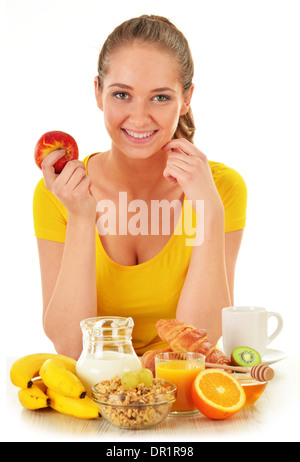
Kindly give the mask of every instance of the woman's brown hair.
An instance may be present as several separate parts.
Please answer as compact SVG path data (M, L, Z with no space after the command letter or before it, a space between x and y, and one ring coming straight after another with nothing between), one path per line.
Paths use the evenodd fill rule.
M194 71L194 65L190 49L187 41L183 34L166 18L160 16L150 15L143 15L126 21L120 25L109 35L104 44L100 53L98 61L98 71L99 85L102 85L109 61L109 55L122 46L128 45L135 41L141 41L142 43L155 44L172 55L178 63L184 94L191 88ZM173 138L186 138L188 141L193 142L195 127L191 106L185 115L179 117L178 125Z

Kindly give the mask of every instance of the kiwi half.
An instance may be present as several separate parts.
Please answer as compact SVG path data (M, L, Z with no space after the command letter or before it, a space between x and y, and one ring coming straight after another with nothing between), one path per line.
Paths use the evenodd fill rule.
M237 347L232 351L231 358L232 365L236 366L247 367L252 367L261 363L261 357L259 353L255 350L249 347L243 346L239 347Z

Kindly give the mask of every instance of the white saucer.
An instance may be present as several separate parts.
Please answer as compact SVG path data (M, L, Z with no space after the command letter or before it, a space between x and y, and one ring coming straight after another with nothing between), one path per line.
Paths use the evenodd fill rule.
M270 365L287 358L287 354L285 352L273 349L267 349L265 354L262 359L262 363L268 365Z
M263 358L262 359L262 363L266 365L270 365L280 361L286 358L287 358L287 354L284 352L279 350L271 349L267 349L265 354ZM223 352L224 354L222 337L221 337L218 342L217 348Z

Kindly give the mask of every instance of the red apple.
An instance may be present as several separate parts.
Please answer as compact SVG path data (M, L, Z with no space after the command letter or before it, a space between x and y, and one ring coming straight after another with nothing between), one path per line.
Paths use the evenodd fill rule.
M53 151L62 149L66 151L66 154L54 164L55 172L60 173L67 162L79 158L79 152L77 144L74 138L70 135L64 132L60 131L51 131L42 135L38 141L35 147L34 153L34 157L35 161L39 168L41 168L41 164L45 157Z

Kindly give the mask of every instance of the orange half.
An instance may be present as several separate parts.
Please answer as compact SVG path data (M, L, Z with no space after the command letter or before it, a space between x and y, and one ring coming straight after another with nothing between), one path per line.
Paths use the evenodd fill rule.
M231 375L223 370L213 369L206 369L197 375L193 383L191 391L193 401L202 414L212 419L220 420L229 418L235 414L244 407L246 400L245 392L239 382Z

